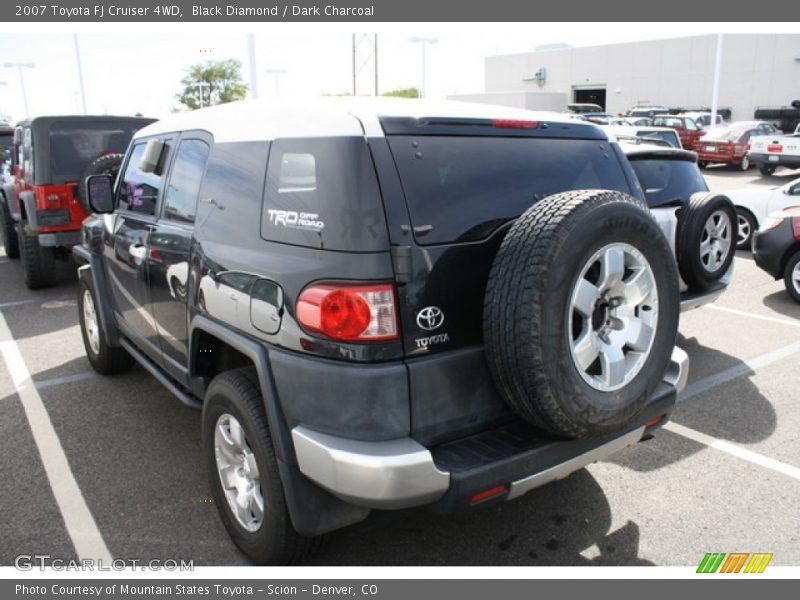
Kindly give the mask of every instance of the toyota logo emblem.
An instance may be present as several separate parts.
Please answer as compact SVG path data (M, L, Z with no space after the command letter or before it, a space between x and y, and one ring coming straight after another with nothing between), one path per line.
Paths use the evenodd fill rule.
M416 318L416 322L420 328L429 331L439 328L444 323L444 315L441 309L435 306L429 306L420 310Z

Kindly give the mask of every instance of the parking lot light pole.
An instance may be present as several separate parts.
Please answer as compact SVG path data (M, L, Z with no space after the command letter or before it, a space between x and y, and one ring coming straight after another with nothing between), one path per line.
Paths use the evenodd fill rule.
M28 68L32 69L35 68L35 64L30 62L4 62L4 68L17 68L18 70L21 86L25 110L26 118L29 117L29 111L27 98L24 81L23 68Z
M415 37L410 37L408 41L412 43L420 43L422 47L422 83L418 95L419 98L423 98L427 95L426 84L426 46L429 44L435 44L438 42L438 38Z
M77 66L80 89L80 93L82 104L83 114L87 115L87 109L83 76L82 69L82 64L79 43L77 34L74 34L73 38L76 57Z
M280 75L286 74L288 70L277 68L272 68L270 69L266 69L265 73L274 75L274 80L275 98L277 99L279 96L279 79Z
M715 63L713 85L712 98L710 128L716 127L716 117L718 109L718 104L719 86L721 65L723 41L723 34L719 33L718 36L717 41Z
M201 81L194 83L191 87L197 88L199 99L199 107L201 110L204 106L203 99L203 87L210 87L210 84L208 82Z

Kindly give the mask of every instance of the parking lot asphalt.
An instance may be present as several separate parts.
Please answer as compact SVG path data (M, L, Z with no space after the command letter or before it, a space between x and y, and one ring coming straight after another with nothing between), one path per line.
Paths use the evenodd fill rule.
M669 425L652 439L504 505L462 517L444 518L422 510L374 512L366 521L331 535L326 547L308 562L313 565L697 565L706 552L773 552L773 565L800 565L800 413L797 409L800 384L800 306L790 301L782 285L757 268L746 252L736 255L734 283L715 304L682 315L678 343L691 357L691 378ZM12 565L19 554L43 554L62 559L77 559L75 531L61 516L82 498L104 546L115 559L193 559L196 566L248 564L229 539L212 504L201 457L198 413L182 405L142 368L114 378L94 375L85 359L77 321L75 275L66 264L58 286L34 293L25 289L19 264L0 254L0 313L13 340L0 339L0 468L0 565ZM800 175L783 170L764 179L754 169L744 174L714 166L704 173L713 191L752 185L780 185ZM50 473L34 439L33 428L51 432L49 453L62 449L77 488L70 488L64 472ZM22 366L29 371L36 393L18 376Z

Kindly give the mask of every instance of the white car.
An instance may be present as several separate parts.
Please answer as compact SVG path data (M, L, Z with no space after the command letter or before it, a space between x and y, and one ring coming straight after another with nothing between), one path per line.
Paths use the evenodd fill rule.
M737 212L738 227L737 242L737 249L750 249L754 232L758 230L766 217L771 213L790 207L800 205L800 177L782 186L770 188L752 188L732 190L724 192L733 202Z
M608 126L601 126L618 138L643 138L649 140L654 140L667 143L670 147L681 149L682 145L678 134L674 129L667 127L649 126L645 127L609 125Z

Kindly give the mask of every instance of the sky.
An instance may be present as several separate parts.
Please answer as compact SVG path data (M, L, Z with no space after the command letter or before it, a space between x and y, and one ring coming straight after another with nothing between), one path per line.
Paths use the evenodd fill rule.
M349 93L352 88L352 25L328 24L299 26L246 24L171 29L155 24L145 33L128 25L79 26L44 24L28 31L0 26L0 113L17 120L26 116L18 69L2 67L5 62L33 62L36 68L22 70L30 115L80 113L82 109L74 36L79 44L88 113L129 115L139 112L159 119L180 106L174 96L180 91L180 81L190 64L232 58L242 61L242 79L249 84L248 33L255 29L257 85L260 99L283 98ZM422 44L410 42L411 37L435 38L437 43L426 45L426 96L437 99L453 93L475 93L484 91L484 61L487 56L534 51L537 46L559 43L581 46L709 33L701 24L673 29L674 34L648 34L671 31L669 27L645 28L621 24L616 27L599 27L595 24L408 24L378 25L379 92L422 85ZM359 68L359 93L372 89L371 72ZM286 71L277 75L267 72L271 68Z

